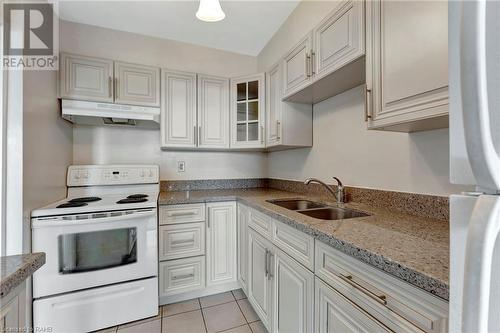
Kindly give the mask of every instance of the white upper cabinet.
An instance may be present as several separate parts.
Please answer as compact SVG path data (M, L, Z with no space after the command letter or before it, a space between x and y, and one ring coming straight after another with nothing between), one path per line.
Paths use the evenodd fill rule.
M324 19L313 31L314 41L314 50L311 56L312 60L313 70L316 80L329 74L350 62L354 59L363 56L365 53L363 1L352 0L343 2L332 14Z
M114 98L113 80L113 61L111 60L61 53L60 72L60 97L62 98L83 100L105 102L113 102Z
M311 32L309 33L292 48L283 58L284 95L287 96L307 86L311 81L312 74L311 57L313 37Z
M204 75L198 75L198 137L199 139L198 146L204 148L229 148L230 143L229 138L229 79Z
M237 260L236 207L236 202L222 202L220 203L207 203L207 231L206 235L207 252L207 286L217 285L237 281Z
M265 148L264 128L265 122L265 91L264 87L265 83L265 74L255 75L231 79L231 148Z
M161 112L161 141L162 147L169 148L195 148L197 145L197 135L198 131L196 117L196 74L185 72L162 70L162 80L161 99L162 103Z
M367 52L366 63L367 105L366 116L369 128L408 132L446 127L448 126L448 50L447 1L422 2L418 1L384 1L376 0L367 2Z
M276 64L271 70L266 73L266 147L272 150L300 147L308 147L312 146L312 105L287 102L282 102L282 68L280 64Z
M314 104L357 86L365 82L365 66L364 62L365 48L365 2L356 0L339 1L336 7L321 22L283 57L284 99L291 102Z
M120 62L114 62L114 73L115 103L146 106L159 107L160 105L160 68Z

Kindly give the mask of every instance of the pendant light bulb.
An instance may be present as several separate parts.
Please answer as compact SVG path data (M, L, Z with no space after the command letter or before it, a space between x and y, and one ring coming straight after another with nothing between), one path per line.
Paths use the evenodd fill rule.
M215 22L223 20L225 17L225 13L224 13L218 0L200 0L198 11L196 13L196 17L200 20L207 22Z

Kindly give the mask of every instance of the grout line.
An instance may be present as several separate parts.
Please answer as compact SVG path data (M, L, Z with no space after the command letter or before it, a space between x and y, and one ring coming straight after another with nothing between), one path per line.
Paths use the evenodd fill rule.
M217 304L208 306L206 307L201 307L201 303L200 301L200 306L202 309L206 309L217 306L230 303L232 302L236 302L237 301L233 299L233 300Z
M239 309L245 320L248 326L249 323L248 320L245 315L241 308L240 304L239 304L237 300L236 303Z
M198 302L200 306L200 310L202 317L202 319L204 323L205 328L205 332L208 333L208 330L206 322L203 311L203 307L202 309L201 306L200 298L197 298Z
M221 331L215 332L217 333L221 333L226 332L230 330L232 330L236 328L239 328L245 326L249 326L248 324L244 324L239 326L234 327ZM250 329L251 331L251 328Z

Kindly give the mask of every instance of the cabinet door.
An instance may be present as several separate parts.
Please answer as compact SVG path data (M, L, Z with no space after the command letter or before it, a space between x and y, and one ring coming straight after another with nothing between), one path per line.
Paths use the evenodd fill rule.
M162 147L170 148L191 148L196 147L197 143L196 108L196 74L184 72L162 70L162 88L161 127Z
M314 332L314 317L313 313L314 307L314 274L280 250L275 250L275 254L271 260L274 268L271 273L273 281L273 332L281 332L286 333L291 332L302 333Z
M268 330L270 330L272 322L272 281L268 275L269 267L268 263L269 257L269 253L272 249L272 244L252 229L248 229L248 292L247 296L252 306Z
M282 63L283 63L283 72L284 98L294 93L308 85L311 81L312 72L311 61L312 39L312 35L311 33L306 36L284 56Z
M447 127L448 99L448 60L447 1L424 2L416 1L377 1L367 1L367 51L366 64L368 117L372 117L368 124L369 128L383 128L410 132L417 130ZM415 124L406 126L400 124Z
M236 222L236 202L223 202L221 203L213 203L207 204L207 235L206 239L207 247L206 251L207 261L207 284L208 286L237 281L237 273Z
M198 125L199 147L208 148L229 148L229 79L202 75L198 75Z
M261 148L265 147L264 127L265 123L265 87L264 85L265 77L264 73L252 76L236 78L231 80L231 147L236 148Z
M113 61L104 59L61 53L60 74L60 92L61 98L107 102L113 102L114 97L113 86Z
M282 98L281 74L280 65L276 64L266 75L266 140L266 147L270 147L278 145L281 143L281 125L282 105L281 96Z
M355 333L388 333L393 331L391 331L365 312L354 303L349 300L317 278L315 284L316 293L315 306L315 332L322 333L346 333L350 332Z
M238 204L237 224L238 234L238 279L244 291L247 292L247 283L248 279L247 275L248 269L248 225L249 211L245 205Z
M19 313L19 295L17 295L4 304L3 303L0 309L0 332L18 332L22 331L23 323L20 322Z
M349 0L341 2L338 7L315 28L313 32L314 38L314 50L311 56L312 58L314 81L333 72L365 54L365 50L364 1Z
M136 105L158 107L160 106L160 69L155 67L146 66L121 62L115 62L114 65L115 83L115 103Z

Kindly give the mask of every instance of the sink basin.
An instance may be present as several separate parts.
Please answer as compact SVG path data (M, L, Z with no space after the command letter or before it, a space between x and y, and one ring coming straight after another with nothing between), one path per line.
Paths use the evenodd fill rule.
M304 210L308 209L326 207L323 204L306 200L297 199L295 200L268 200L268 202L272 203L281 207L291 210Z
M328 220L334 220L354 218L361 217L369 216L368 214L358 211L346 208L326 207L327 208L313 209L309 210L297 211L300 213L317 219Z

